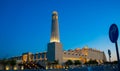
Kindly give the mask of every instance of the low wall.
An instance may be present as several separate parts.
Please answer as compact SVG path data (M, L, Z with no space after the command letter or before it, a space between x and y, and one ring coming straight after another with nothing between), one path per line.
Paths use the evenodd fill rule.
M46 70L42 69L38 69L34 70L36 69L29 70L25 69L27 70L6 70L9 71L118 71L118 69L117 65L102 65L104 66L99 66L85 67L79 67L66 69L50 69ZM0 70L1 71L6 71L4 70Z

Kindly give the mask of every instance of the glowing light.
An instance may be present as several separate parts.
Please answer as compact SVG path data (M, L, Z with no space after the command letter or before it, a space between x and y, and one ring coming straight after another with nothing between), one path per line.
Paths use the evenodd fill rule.
M25 68L22 66L21 69L22 70Z
M80 58L67 58L63 57L64 60L80 60Z
M50 69L52 69L53 68L51 64Z
M9 70L9 68L10 67L6 66L6 70Z
M17 70L17 67L15 65L14 70Z
M50 42L59 42L61 41L57 38L51 38Z
M66 66L66 69L68 69L68 66Z

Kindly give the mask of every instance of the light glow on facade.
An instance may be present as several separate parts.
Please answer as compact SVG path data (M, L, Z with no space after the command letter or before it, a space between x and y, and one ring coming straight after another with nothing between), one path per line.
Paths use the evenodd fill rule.
M17 70L17 67L15 65L14 70Z
M7 67L4 69L9 70L9 66L5 66Z
M50 41L51 42L60 42L60 40L58 38L52 37Z

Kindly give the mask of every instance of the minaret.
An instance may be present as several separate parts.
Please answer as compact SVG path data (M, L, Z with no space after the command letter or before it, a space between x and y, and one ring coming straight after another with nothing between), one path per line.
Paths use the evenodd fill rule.
M55 10L52 15L52 21L51 34L50 42L60 42L59 34L59 30L58 19L58 14Z
M58 19L58 14L55 10L52 14L52 21L51 34L50 43L48 43L47 53L47 57L48 61L53 62L56 60L58 60L59 64L62 64L63 56L62 44L60 43L59 32Z

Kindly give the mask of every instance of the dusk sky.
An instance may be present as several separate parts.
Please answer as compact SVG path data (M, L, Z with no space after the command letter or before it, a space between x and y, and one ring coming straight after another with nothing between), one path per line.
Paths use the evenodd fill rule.
M116 23L120 31L120 0L0 0L0 58L7 58L9 57L22 55L22 53L29 52L35 53L38 52L42 52L47 51L47 44L49 43L50 39L52 12L57 10L58 14L59 24L60 35L60 39L64 50L79 48L84 48L82 47L87 46L90 48L94 48L105 52L106 53L106 57L108 57L108 52L107 54L108 49L110 49L112 54L112 60L116 60L116 53L115 44L111 43L108 36L109 28L111 24ZM118 44L119 50L120 52L120 36L118 39Z

